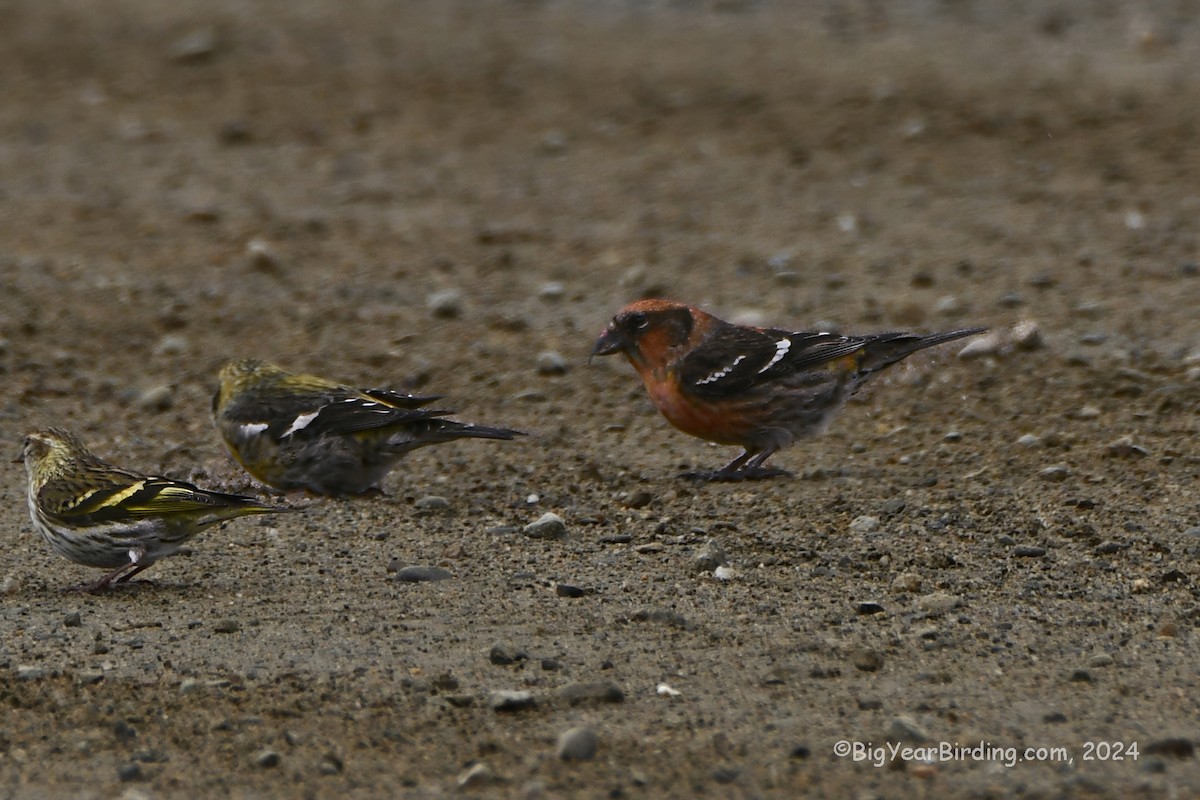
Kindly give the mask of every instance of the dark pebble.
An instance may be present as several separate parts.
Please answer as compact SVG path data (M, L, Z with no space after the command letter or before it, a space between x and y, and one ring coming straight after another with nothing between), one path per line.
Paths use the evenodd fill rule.
M234 620L223 620L218 622L214 626L214 632L227 634L236 632L240 630L240 624Z
M852 662L856 669L866 672L876 672L881 669L884 663L883 656L877 651L870 649L864 648L855 651L852 655Z
M1073 682L1094 683L1094 678L1089 671L1082 669L1074 669L1069 676L1069 680Z
M740 769L730 766L723 766L716 769L712 772L713 780L721 784L729 784L736 780L740 774Z
M136 738L137 732L135 728L123 720L118 720L113 726L113 732L117 739L127 741Z
M856 610L859 615L870 615L883 613L885 609L879 602L865 601L857 603Z
M64 617L63 622L64 627L81 627L81 614L77 611L67 613Z
M1096 547L1093 551L1097 554L1105 555L1118 553L1125 548L1123 544L1113 541L1105 541Z
M811 753L810 747L802 744L803 745L798 745L792 748L789 754L791 758L802 759L806 759L810 757Z
M1013 549L1013 556L1020 557L1039 558L1045 556L1046 550L1044 547L1031 545L1019 545Z
M527 659L528 655L526 651L503 643L496 643L491 649L489 653L489 659L492 664L499 665L510 665Z
M1152 755L1164 755L1182 759L1195 757L1196 747L1192 740L1182 737L1169 737L1151 742L1146 746L1145 753Z
M559 693L559 697L570 705L593 704L612 704L625 702L625 693L616 683L609 681L594 681L589 682L570 684L562 688Z
M557 671L561 669L562 665L558 660L550 658L544 658L539 662L543 671Z
M1057 711L1048 713L1043 716L1043 722L1048 723L1065 723L1067 719L1066 715L1059 711Z
M636 491L626 499L624 504L627 508L634 509L640 509L646 507L653 501L654 497L650 492L644 491Z
M561 597L575 598L582 597L587 593L583 588L571 585L560 583L556 585L556 594Z
M452 572L440 567L411 565L396 570L395 580L402 582L428 582L445 580L453 578Z
M604 544L622 544L631 542L633 538L631 534L614 534L600 537L599 541Z
M118 777L120 781L125 782L135 781L142 777L142 770L140 764L133 762L129 762L121 765L118 769Z
M256 754L254 760L254 764L261 768L269 769L278 766L282 758L279 753L269 749L264 749Z

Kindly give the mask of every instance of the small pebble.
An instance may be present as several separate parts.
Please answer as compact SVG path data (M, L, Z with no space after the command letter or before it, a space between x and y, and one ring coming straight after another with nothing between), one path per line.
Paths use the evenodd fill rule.
M884 661L882 654L875 650L867 648L858 648L851 655L851 661L855 668L864 672L877 672L882 668Z
M164 384L148 388L140 393L135 401L138 408L149 411L164 411L170 409L173 404L174 396L174 389L169 385Z
M1022 351L1032 351L1040 349L1045 343L1037 323L1032 320L1024 320L1015 324L1010 331L1011 339L1015 348Z
M726 554L719 542L714 539L709 539L696 553L692 560L692 572L710 572L721 566L727 564Z
M658 684L656 688L656 692L659 696L674 697L681 696L682 692L675 689L666 683L664 682Z
M958 352L957 357L964 360L998 355L1004 344L1002 335L998 332L993 331L974 337Z
M253 759L255 766L266 769L273 768L279 765L281 757L278 752L268 749L264 749L257 752Z
M936 616L944 614L958 607L961 602L960 597L944 592L935 592L917 598L917 607L922 611L931 616Z
M529 708L536 705L536 700L531 692L523 690L495 690L489 694L489 704L495 711L515 711Z
M560 540L566 538L567 532L564 520L556 514L548 511L537 520L525 526L522 530L527 537L535 539L549 539Z
M892 586L893 592L900 593L914 593L920 591L923 581L922 577L916 573L909 572L899 574L893 579Z
M873 615L885 612L884 606L878 602L870 601L863 601L856 604L856 613L860 615Z
M537 370L540 374L547 375L563 375L567 373L569 369L569 363L565 357L560 353L556 351L546 351L539 354L536 361Z
M583 588L568 584L560 583L555 584L555 591L557 596L571 598L577 598L585 596L586 592Z
M497 777L491 768L484 762L478 762L460 773L457 779L457 783L458 787L463 789L481 786L496 781Z
M1020 557L1039 558L1045 556L1046 552L1045 548L1040 546L1024 545L1019 545L1013 549L1013 556Z
M570 705L574 706L584 704L612 704L625 702L625 693L617 684L611 681L593 681L588 682L568 684L559 691L559 697Z
M1018 438L1016 444L1023 447L1032 448L1041 446L1042 442L1041 438L1033 434L1025 434Z
M947 295L938 299L934 309L935 313L942 316L952 317L961 315L964 311L964 305L958 297L953 295Z
M503 643L498 643L493 645L489 652L489 660L492 664L499 665L510 665L527 659L528 655L525 650Z
M1124 458L1135 457L1143 457L1149 455L1149 452L1143 447L1135 443L1131 436L1127 435L1121 437L1107 445L1105 449L1106 454L1112 457Z
M121 782L128 782L138 780L142 777L143 773L140 764L135 761L122 764L118 769L118 777Z
M596 754L598 746L598 738L596 734L591 728L583 727L576 727L563 732L558 738L557 749L557 756L561 759L567 761L583 761L592 759Z
M272 245L262 239L254 239L247 244L246 251L247 263L254 269L260 272L271 274L278 274L282 272L282 259Z
M893 719L889 726L886 737L889 742L920 743L929 740L929 734L913 717L901 715Z
M450 571L440 567L432 566L409 565L401 568L395 572L395 580L402 582L431 582L451 579L453 575Z
M183 63L201 61L211 56L217 48L218 42L218 36L215 28L209 27L203 27L191 31L173 42L167 50L167 55L170 60Z
M541 299L547 301L555 301L560 300L565 296L566 288L564 284L560 282L546 282L537 290L537 296Z
M77 611L68 612L64 617L63 622L64 627L80 627L82 623L81 620L81 614Z
M724 582L733 580L736 576L736 572L730 567L722 565L716 568L713 572L713 576L716 580Z
M45 677L49 674L48 670L43 668L26 665L18 665L16 668L16 676L18 680L26 681L39 680Z
M870 533L876 531L880 525L880 521L878 517L864 515L856 517L852 520L849 526L851 532L861 534Z
M433 495L420 497L414 504L414 506L417 510L428 511L443 510L449 508L450 504L445 497Z
M1070 471L1068 467L1064 465L1053 465L1043 469L1038 472L1038 476L1043 480L1050 482L1060 482L1066 480L1070 475Z
M633 509L639 509L648 506L654 499L654 495L646 490L639 490L629 495L624 501L624 506Z
M328 776L340 774L344 771L344 764L341 758L333 753L326 753L322 758L318 765L318 773Z
M240 624L235 620L226 619L228 620L222 620L215 623L213 628L214 632L225 634L234 633L240 630Z
M462 293L454 288L431 293L427 300L427 306L435 318L455 318L461 315L463 308L463 300Z
M154 349L154 354L168 356L184 354L189 348L189 341L186 336L178 335L165 335L159 340Z

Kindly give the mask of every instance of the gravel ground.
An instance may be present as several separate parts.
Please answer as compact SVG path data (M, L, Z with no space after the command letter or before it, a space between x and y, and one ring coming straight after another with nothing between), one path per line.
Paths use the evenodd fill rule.
M231 522L127 586L95 597L71 590L97 574L56 558L31 531L21 467L4 470L0 584L0 794L16 797L798 797L1188 797L1200 792L1200 568L1200 355L1198 3L879 3L196 2L28 0L0 7L0 372L0 437L13 447L35 426L65 425L116 463L271 498L224 454L207 417L217 368L229 356L255 356L355 383L442 393L461 419L529 430L520 442L459 442L412 455L379 498L292 501L303 513ZM773 458L795 477L740 485L695 485L679 472L716 467L737 453L675 433L651 406L628 364L585 358L592 340L621 304L649 294L683 298L729 318L856 331L989 325L994 336L921 354L873 383L826 434ZM525 527L550 512L564 524L537 538Z

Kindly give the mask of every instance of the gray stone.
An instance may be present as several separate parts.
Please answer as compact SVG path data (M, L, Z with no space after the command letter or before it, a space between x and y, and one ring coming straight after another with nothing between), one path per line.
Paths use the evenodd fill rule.
M917 599L917 608L931 616L940 616L958 607L961 602L960 597L944 592L933 592Z
M887 741L892 742L919 743L929 740L929 735L925 730L916 720L909 716L902 715L893 719L889 726L887 733Z
M431 582L451 579L453 575L450 571L440 567L433 566L409 565L396 570L395 580L402 582Z
M267 769L276 767L280 764L281 758L279 753L270 749L263 749L256 753L253 760L256 767Z
M878 517L865 515L861 515L852 520L849 526L851 532L862 534L874 532L879 528L880 522Z
M727 558L725 552L719 542L714 539L709 539L695 554L692 561L692 568L694 572L710 572L721 566L727 564Z
M625 702L625 693L617 684L611 681L593 681L588 682L568 684L559 691L559 697L571 706L591 704L612 704Z
M427 306L434 317L441 318L455 318L461 315L463 308L463 300L462 293L455 289L447 289L431 293L427 300Z
M567 761L583 761L592 759L596 754L598 746L598 737L593 729L585 727L575 727L565 731L558 737L557 754L560 759Z
M565 357L560 353L556 351L544 351L537 356L536 364L538 373L545 375L562 375L567 373L569 369L569 363Z
M536 539L552 539L557 540L566 538L567 534L565 523L561 517L551 512L547 512L537 520L525 526L522 530L526 536Z
M531 692L523 690L493 690L489 696L489 704L495 711L516 711L536 706L536 700Z
M445 497L433 495L420 497L414 504L414 508L418 510L427 511L443 510L449 508L450 504Z

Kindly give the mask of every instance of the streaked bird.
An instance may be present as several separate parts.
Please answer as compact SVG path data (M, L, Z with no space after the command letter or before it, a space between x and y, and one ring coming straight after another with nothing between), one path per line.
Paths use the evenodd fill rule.
M31 432L25 439L22 454L28 477L28 506L34 527L56 552L78 564L112 570L84 589L95 592L114 582L125 582L163 558L175 554L183 544L208 527L238 517L290 510L264 504L254 498L204 490L186 482L148 475L114 466L91 453L77 436L58 427Z
M513 429L469 424L445 418L453 411L426 408L437 396L415 396L384 389L359 389L313 375L291 373L257 358L230 361L221 369L212 407L215 426L235 459L259 481L282 490L303 489L320 495L347 496L381 489L384 479L406 454L418 448L466 438L509 440L524 433Z

